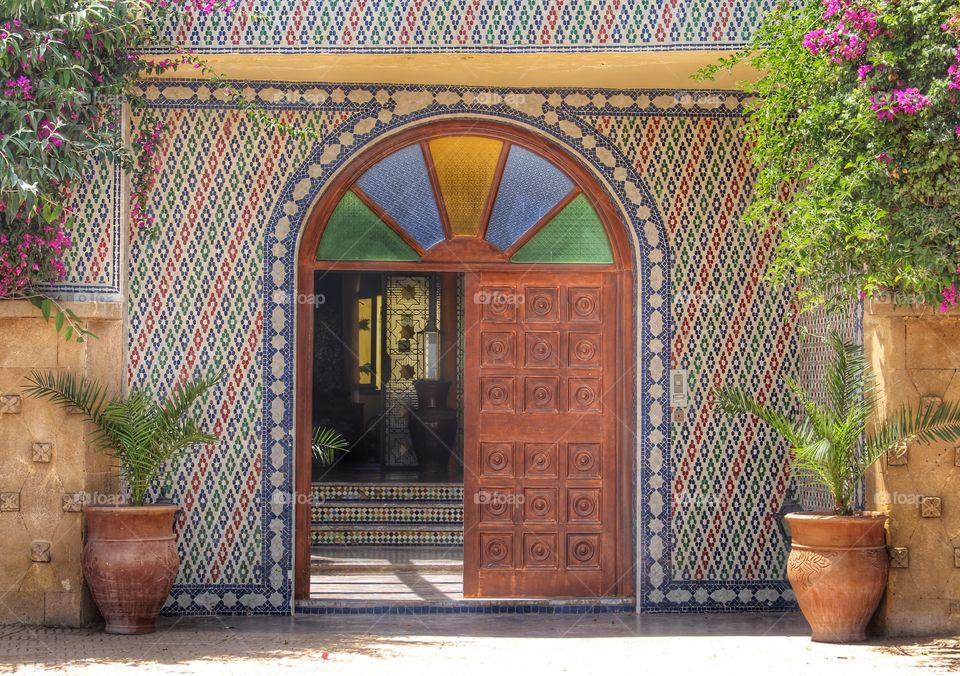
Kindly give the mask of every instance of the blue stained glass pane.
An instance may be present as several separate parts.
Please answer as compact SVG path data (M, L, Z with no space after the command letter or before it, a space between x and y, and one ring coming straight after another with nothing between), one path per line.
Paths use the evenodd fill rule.
M573 188L573 183L564 173L549 161L521 147L515 145L511 147L485 239L501 250L507 249L533 226Z
M395 152L383 159L363 174L356 184L369 196L398 224L408 232L425 250L445 239L436 202L421 149L418 145L412 145Z

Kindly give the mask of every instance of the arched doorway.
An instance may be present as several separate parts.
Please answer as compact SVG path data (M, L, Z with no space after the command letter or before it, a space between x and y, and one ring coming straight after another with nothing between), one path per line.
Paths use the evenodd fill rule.
M473 119L437 121L400 132L360 152L331 182L309 217L298 255L298 298L313 298L318 272L461 273L463 368L464 596L523 598L626 596L633 595L633 477L634 459L633 256L619 212L591 172L559 146L517 126ZM297 318L296 494L311 496L311 435L313 428L315 303L300 303ZM310 585L310 503L296 500L296 597L307 598Z

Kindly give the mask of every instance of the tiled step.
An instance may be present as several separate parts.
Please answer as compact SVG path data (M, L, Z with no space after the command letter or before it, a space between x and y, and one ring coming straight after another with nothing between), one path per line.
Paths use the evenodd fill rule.
M312 504L317 505L332 501L372 501L381 502L404 501L434 501L463 503L463 485L456 483L399 483L383 482L381 483L315 483L312 488Z
M431 546L442 545L456 546L463 544L463 523L451 524L432 523L428 524L415 523L407 524L369 524L347 523L314 525L311 534L311 545L377 545L386 546L427 545Z
M318 528L331 523L353 523L357 524L378 523L406 523L435 524L440 523L463 524L463 502L447 501L397 501L388 503L366 500L345 500L341 501L329 501L317 504L312 509L313 528Z

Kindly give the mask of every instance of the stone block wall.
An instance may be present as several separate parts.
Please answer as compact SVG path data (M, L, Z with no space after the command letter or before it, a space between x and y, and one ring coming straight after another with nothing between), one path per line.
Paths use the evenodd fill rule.
M866 507L889 513L888 544L892 560L887 592L875 619L877 629L887 635L912 635L960 631L960 445L948 443L912 444L880 460L866 479ZM903 403L915 408L944 400L960 401L960 312L940 313L931 308L895 307L889 304L869 303L864 311L864 342L866 353L875 373L886 410L894 410Z
M82 547L82 505L87 496L115 493L117 488L109 457L92 451L89 432L80 415L23 394L26 377L33 369L63 369L97 379L116 392L121 386L123 348L121 305L101 303L71 304L71 308L97 337L83 344L64 341L28 301L0 301L0 535L0 622L76 626L96 618L96 612L84 588L80 564Z

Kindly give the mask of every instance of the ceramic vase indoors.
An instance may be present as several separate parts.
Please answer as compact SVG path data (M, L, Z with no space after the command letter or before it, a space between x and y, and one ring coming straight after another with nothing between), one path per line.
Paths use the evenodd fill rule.
M160 611L170 592L179 568L179 560L173 528L177 505L147 505L136 507L85 507L86 540L83 552L83 572L94 600L106 623L105 632L119 634L140 634L153 632Z
M410 411L408 426L418 462L420 475L429 478L446 478L450 459L455 445L457 432L457 413L445 406L450 385L450 381L421 379L414 382L418 398L418 408Z
M877 608L886 586L889 564L885 543L885 514L870 512L855 516L842 516L826 513L799 512L785 515L791 531L792 545L788 561L788 579L796 595L799 606L812 629L812 639L819 642L844 643L865 640L865 628Z

